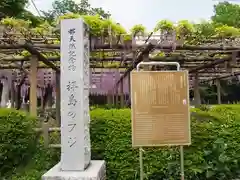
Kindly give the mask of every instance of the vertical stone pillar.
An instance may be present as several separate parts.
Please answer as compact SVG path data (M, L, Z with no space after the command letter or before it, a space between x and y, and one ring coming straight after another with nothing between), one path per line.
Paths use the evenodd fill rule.
M88 56L88 43L84 37L84 31L83 22L75 20L63 20L61 26L61 87L61 127L62 125L61 132L61 145L62 149L61 158L61 169L64 171L84 171L90 162L90 137L88 125L90 120L89 113L89 66L89 59L85 58Z
M86 25L82 19L66 19L61 21L61 92L60 90L61 98L61 162L55 166L46 173L42 178L43 180L60 179L64 180L75 179L82 180L105 179L105 161L91 161L91 148L89 122L90 124L89 93L90 82L89 77L90 70L89 65L89 44L88 33Z

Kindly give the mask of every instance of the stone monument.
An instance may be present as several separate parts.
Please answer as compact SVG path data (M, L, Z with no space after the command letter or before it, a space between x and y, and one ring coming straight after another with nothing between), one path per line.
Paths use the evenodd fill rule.
M91 150L89 126L90 122L89 107L89 71L90 73L89 64L89 43L88 30L87 26L81 18L77 19L66 19L61 21L61 161L41 177L45 180L104 180L106 176L105 168L105 162L100 160L95 161L91 161Z

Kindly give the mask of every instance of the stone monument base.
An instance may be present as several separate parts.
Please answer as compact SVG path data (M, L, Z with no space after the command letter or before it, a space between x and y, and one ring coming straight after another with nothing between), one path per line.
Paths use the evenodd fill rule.
M99 160L93 160L85 171L61 171L60 168L60 163L59 163L42 176L42 180L105 180L106 178L106 166L105 161Z

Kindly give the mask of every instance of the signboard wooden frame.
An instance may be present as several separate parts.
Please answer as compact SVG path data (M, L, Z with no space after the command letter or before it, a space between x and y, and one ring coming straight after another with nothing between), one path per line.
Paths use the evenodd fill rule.
M191 145L190 119L189 92L188 75L188 71L133 71L131 74L131 97L132 119L132 147L137 147L169 146L176 145Z

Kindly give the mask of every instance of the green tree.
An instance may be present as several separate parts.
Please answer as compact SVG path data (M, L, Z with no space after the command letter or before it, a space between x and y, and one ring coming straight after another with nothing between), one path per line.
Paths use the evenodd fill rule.
M0 0L0 19L1 19L8 16L11 17L15 17L25 11L25 6L27 5L28 1L29 0Z
M131 30L131 34L135 35L134 36L138 34L144 35L144 34L146 31L146 27L141 24L136 24L138 25L134 25L131 29L130 32Z
M83 15L94 15L98 14L99 15L103 18L105 19L109 17L111 17L110 16L109 12L105 12L102 8L92 8L88 1L89 0L81 0L80 3L77 3L73 0L55 0L52 5L52 9L48 11L42 11L46 19L47 20L51 22L59 16L70 13L78 14Z
M102 18L106 19L110 17L112 15L110 13L105 11L100 7L101 8L91 8L90 14L94 15L98 15L97 14L101 16Z
M237 4L232 4L228 2L221 2L214 6L214 13L216 13L212 17L213 22L217 23L218 24L231 26L236 27L240 27L240 6Z
M24 11L15 17L18 19L28 20L31 21L31 26L34 27L35 27L43 23L44 21L42 20L44 19L38 16L36 16L32 13L30 11L24 10Z

